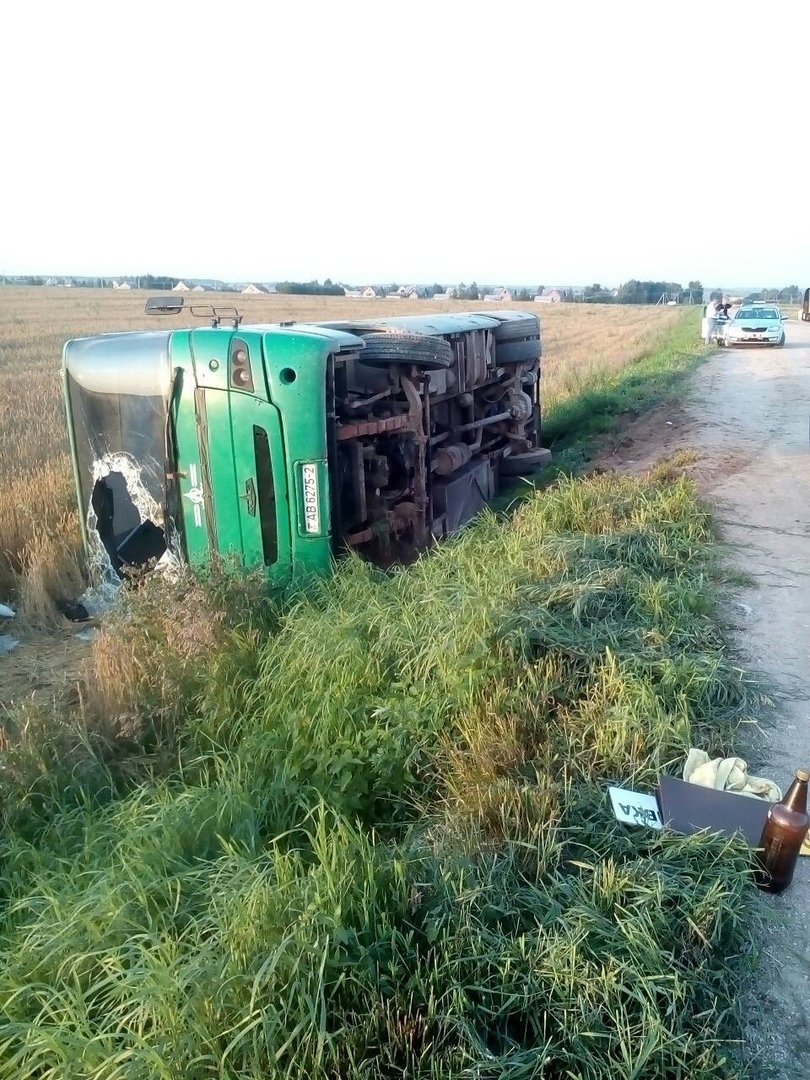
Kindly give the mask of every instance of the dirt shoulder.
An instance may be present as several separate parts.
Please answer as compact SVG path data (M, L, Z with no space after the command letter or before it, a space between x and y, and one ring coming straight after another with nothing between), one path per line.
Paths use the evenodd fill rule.
M72 690L89 655L90 649L89 639L93 631L89 624L67 624L64 628L49 632L17 631L11 619L1 632L19 641L18 645L0 657L0 719L4 712L27 701L52 702L54 698Z
M687 466L714 511L730 560L751 582L735 594L733 645L741 662L771 689L775 707L757 738L741 754L749 759L753 773L771 777L785 788L797 767L810 767L810 339L810 325L790 321L785 348L720 351L695 373L680 403L669 404L642 417L614 440L600 457L601 465L638 473L679 450L693 450L695 459ZM771 919L763 942L763 964L745 1006L749 1050L763 1056L755 1071L762 1080L810 1075L810 859L801 859L791 888L783 896L766 899Z

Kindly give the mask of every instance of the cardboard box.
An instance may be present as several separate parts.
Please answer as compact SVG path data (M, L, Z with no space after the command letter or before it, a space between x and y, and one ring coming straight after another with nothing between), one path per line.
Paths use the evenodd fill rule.
M679 833L690 834L704 829L729 835L741 832L752 848L758 845L770 805L767 801L730 792L707 788L665 775L660 775L657 794L663 826Z
M681 834L691 834L703 830L729 835L741 833L752 848L758 846L771 803L759 798L704 787L662 774L654 796L618 787L608 788L614 815L617 820L626 824L644 826L655 829L667 828ZM810 857L810 832L799 851L801 856Z

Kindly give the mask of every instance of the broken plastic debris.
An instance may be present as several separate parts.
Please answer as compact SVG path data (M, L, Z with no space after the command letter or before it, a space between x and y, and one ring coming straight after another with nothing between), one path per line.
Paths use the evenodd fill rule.
M0 655L11 652L19 643L19 640L9 635L0 635Z
M120 588L120 583L104 582L96 587L91 587L79 598L79 602L83 605L91 618L111 609L116 603L119 598Z
M155 572L161 573L167 581L173 582L177 579L182 569L182 564L179 558L171 549L167 548L155 564Z
M91 627L75 634L75 637L79 640L87 642L92 641L96 635L97 631L96 628Z
M0 603L0 617L11 618L15 616L15 612L12 608L7 605Z
M81 602L61 600L56 600L55 605L62 615L70 621L77 622L86 621L89 617L89 613Z
M122 562L129 565L141 566L151 559L160 558L166 549L163 529L158 526L151 520L147 519L134 528L116 548L116 553Z

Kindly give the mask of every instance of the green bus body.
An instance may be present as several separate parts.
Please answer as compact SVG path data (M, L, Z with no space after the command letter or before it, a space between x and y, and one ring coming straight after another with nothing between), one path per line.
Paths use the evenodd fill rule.
M465 523L497 492L503 475L529 471L549 455L539 449L538 381L540 364L539 324L526 313L502 311L337 323L215 326L157 332L135 332L72 340L65 344L62 369L67 416L85 547L94 576L115 580L128 570L175 557L199 568L221 560L264 569L269 579L284 583L295 576L328 572L338 551L353 548L381 565L407 558Z

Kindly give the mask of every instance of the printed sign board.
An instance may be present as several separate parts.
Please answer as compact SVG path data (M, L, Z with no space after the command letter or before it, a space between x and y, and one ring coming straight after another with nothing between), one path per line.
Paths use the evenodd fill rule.
M614 814L618 821L628 824L642 825L657 829L662 829L662 822L657 800L655 795L644 794L617 787L608 788Z

